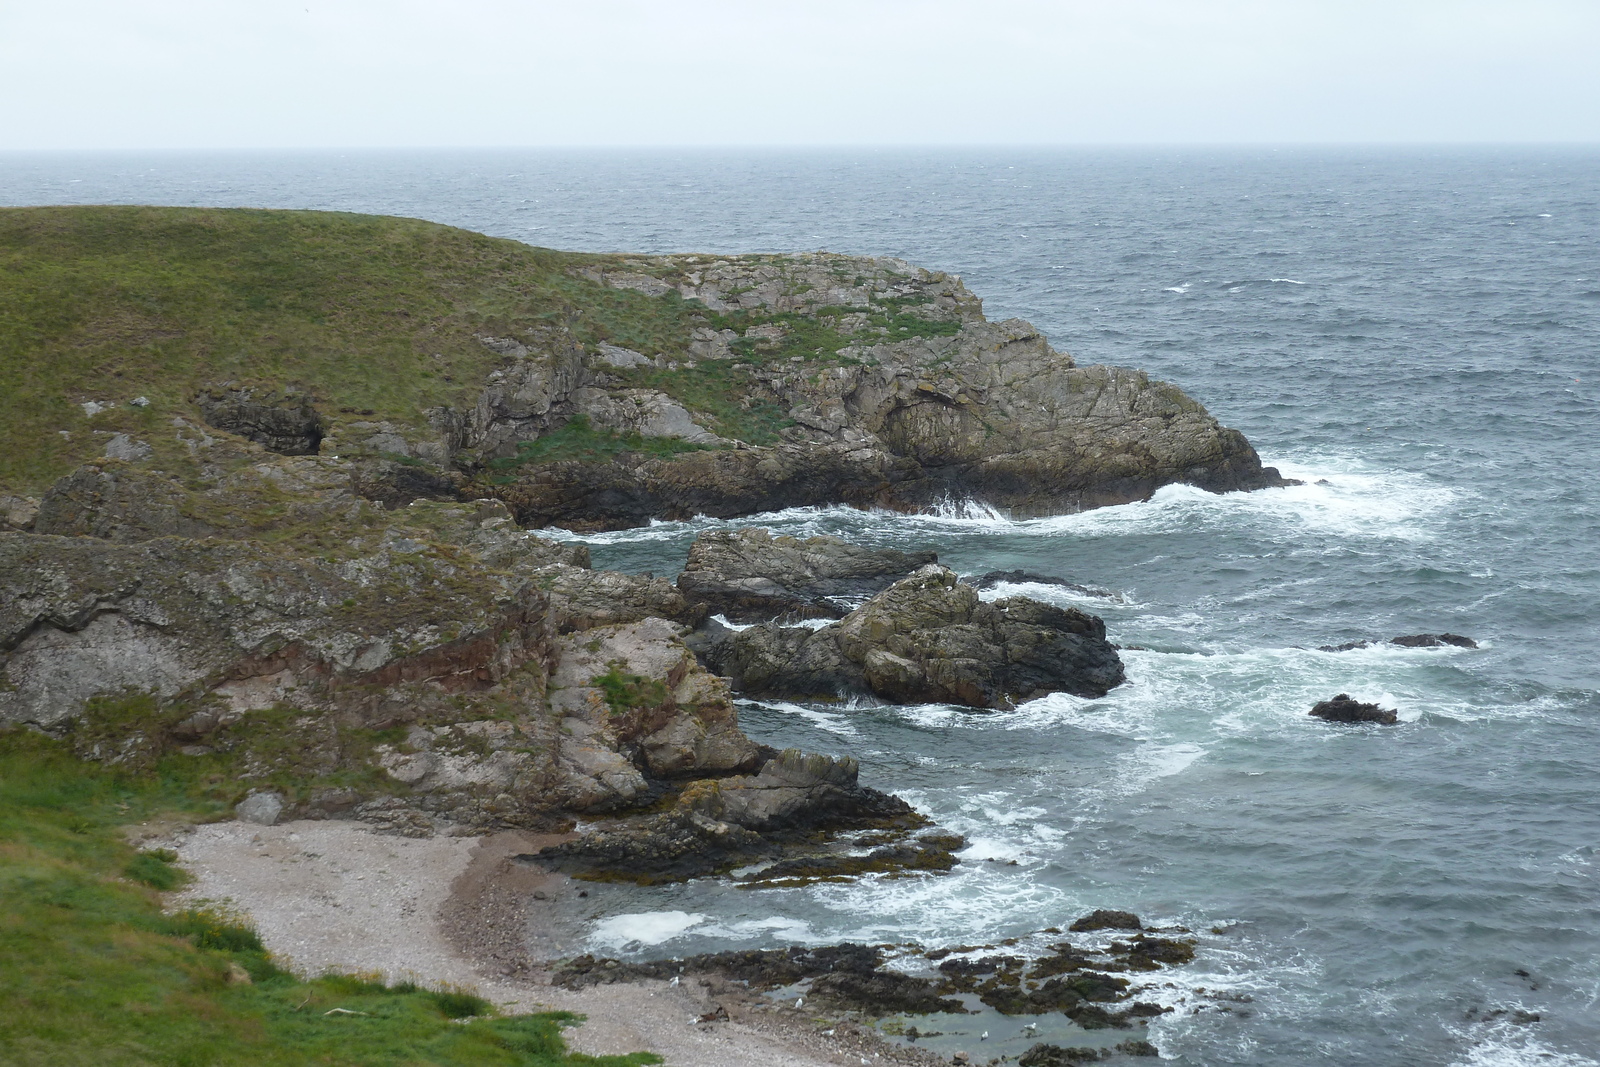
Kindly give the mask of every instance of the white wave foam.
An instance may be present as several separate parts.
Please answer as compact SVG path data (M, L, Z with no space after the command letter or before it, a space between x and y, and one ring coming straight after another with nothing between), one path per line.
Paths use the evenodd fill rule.
M860 731L842 715L832 711L783 701L760 701L761 706L802 719L823 730L840 736L856 738L860 736Z
M1304 281L1287 278L1269 278L1268 281L1274 283L1280 283L1298 285L1302 286L1306 284Z
M710 919L711 915L673 910L615 915L596 921L590 929L589 940L596 947L619 948L629 944L656 945L679 937Z
M1187 293L1191 289L1192 283L1185 283L1177 286L1165 288L1163 291L1179 294Z
M1134 607L1138 606L1126 593L1116 593L1109 596L1103 596L1086 593L1067 587L1035 582L1011 582L1001 581L980 592L980 599L990 601L1016 596L1022 596L1050 603L1085 604L1103 608L1113 604L1121 606Z
M1525 1027L1509 1023L1503 1023L1490 1028L1463 1056L1453 1061L1452 1067L1556 1067L1595 1067L1600 1061L1579 1054L1560 1051L1547 1044ZM1466 1033L1455 1029L1456 1036L1467 1037Z

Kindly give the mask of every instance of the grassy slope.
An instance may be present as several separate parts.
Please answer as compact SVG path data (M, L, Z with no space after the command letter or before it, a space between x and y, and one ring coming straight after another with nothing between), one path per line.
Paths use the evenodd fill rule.
M402 426L421 426L431 406L469 407L500 358L473 339L476 334L533 338L543 326L562 325L583 343L606 341L652 354L683 354L695 327L737 330L777 322L789 331L778 344L733 343L744 364L786 364L793 356L830 364L850 338L830 325L854 308L821 309L818 317L742 311L715 315L697 303L603 286L574 273L579 266L626 267L623 258L552 251L418 220L341 213L228 209L75 206L0 209L0 492L38 493L76 465L102 456L108 432L133 432L155 447L163 470L180 471L187 460L169 425L174 417L197 418L191 400L203 384L233 380L310 389L335 432L342 419L383 419ZM646 366L617 374L627 384L666 391L726 436L764 445L788 422L786 409L770 401L751 401L754 379L748 368L704 364L673 370ZM887 301L872 308L871 321L890 338L953 333L959 325L908 313L904 301ZM608 440L582 458L602 459L628 442ZM88 399L115 405L90 419L78 405Z
M546 323L567 323L580 338L675 352L685 347L689 325L684 304L607 288L568 273L570 267L600 258L563 254L417 220L315 212L127 207L0 208L0 490L37 492L72 467L103 452L106 430L150 432L178 415L193 417L189 402L201 383L235 379L307 386L336 423L342 413L416 426L431 405L467 403L499 358L474 340L474 333L527 333ZM76 404L91 399L119 404L90 421ZM145 409L126 406L140 395L152 401Z
M305 982L276 969L249 929L210 914L163 915L155 886L172 887L183 876L156 854L136 853L122 840L121 825L161 815L201 818L217 813L171 765L135 779L80 762L55 743L21 731L0 733L0 1002L0 1062L21 1066L137 1065L286 1067L305 1064L572 1067L581 1064L629 1065L660 1061L648 1056L592 1058L564 1053L558 1031L566 1016L550 1015L451 1021L487 1007L475 997L345 978L326 978ZM252 975L249 985L229 980L230 969ZM324 1014L335 1007L365 1015Z

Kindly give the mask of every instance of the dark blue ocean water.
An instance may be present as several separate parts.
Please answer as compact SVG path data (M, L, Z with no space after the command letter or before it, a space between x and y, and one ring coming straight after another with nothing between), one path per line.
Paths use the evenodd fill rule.
M1081 362L1133 365L1180 384L1305 486L1222 498L1174 486L1147 503L1022 523L972 507L919 518L823 509L750 519L783 529L932 546L958 570L1025 567L1115 589L1121 599L1076 602L1103 615L1125 654L1130 682L1101 702L1051 697L1004 716L937 707L852 709L746 704L746 728L763 741L858 754L872 783L902 792L974 842L951 877L744 894L710 883L651 893L615 891L588 933L595 947L657 953L853 938L954 943L1025 933L1096 907L1123 907L1200 932L1200 959L1155 994L1177 1009L1151 1027L1163 1054L1193 1064L1575 1065L1600 1063L1600 238L1600 152L1593 150L1282 150L954 152L0 156L0 204L123 202L328 208L420 216L548 246L596 250L741 252L815 249L893 255L963 275L993 317L1027 317ZM597 564L674 573L700 522L591 537ZM1310 703L1342 690L1401 709L1396 728L1335 728L1306 718ZM1477 637L1481 650L1308 651L1317 644L1444 629Z

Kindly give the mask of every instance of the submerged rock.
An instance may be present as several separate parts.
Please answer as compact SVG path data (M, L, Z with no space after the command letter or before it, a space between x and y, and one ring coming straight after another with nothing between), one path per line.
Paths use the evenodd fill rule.
M737 623L764 621L785 615L801 618L842 618L848 611L839 601L869 597L937 558L933 551L906 552L857 546L828 535L801 539L785 536L774 537L762 528L702 532L691 546L686 567L676 583L685 599L704 603L709 611Z
M1406 647L1442 647L1447 646L1474 649L1479 647L1475 640L1461 635L1449 633L1439 634L1420 634L1394 637L1389 640L1391 644Z
M1331 699L1317 703L1310 711L1310 715L1332 722L1394 724L1398 722L1398 713L1394 710L1381 708L1376 704L1357 701L1345 694L1339 694Z
M1070 924L1069 930L1075 932L1086 932L1106 929L1123 930L1140 930L1144 927L1138 916L1131 912L1102 909L1098 909Z
M1456 647L1474 649L1479 647L1478 643L1469 637L1450 633L1422 634L1395 636L1386 643L1397 646L1411 648ZM1318 646L1318 651L1333 652L1342 652L1373 647L1375 643L1367 640L1358 640L1335 645Z
M1060 577L1041 574L1019 569L1000 571L989 571L967 581L980 591L991 589L1002 584L1034 584L1067 589L1082 595L1108 599L1114 598L1114 594L1108 591L1072 582Z
M1124 680L1123 667L1114 649L1106 641L1103 621L1080 611L1016 597L985 603L947 567L929 565L877 595L839 622L814 630L759 625L706 642L700 650L707 663L746 693L829 698L860 691L899 703L941 702L984 708L1006 708L1047 693L1062 691L1085 697L1099 697Z

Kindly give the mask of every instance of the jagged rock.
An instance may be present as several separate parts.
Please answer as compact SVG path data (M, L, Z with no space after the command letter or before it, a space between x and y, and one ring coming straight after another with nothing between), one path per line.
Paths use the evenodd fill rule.
M285 807L284 798L280 793L269 791L253 791L235 807L235 815L240 821L269 826L276 824Z
M649 793L649 781L755 769L761 758L758 748L741 733L726 681L704 670L680 640L686 629L659 618L647 618L638 622L583 631L561 639L556 650L557 666L550 680L550 706L562 733L558 764L565 776L555 789L566 807L579 811L604 810L631 803Z
M39 510L40 503L37 499L9 494L0 494L0 532L26 532L32 530Z
M636 622L652 616L692 627L700 623L706 615L705 605L686 599L673 584L664 579L557 563L538 572L539 582L550 596L558 629L563 633L615 624Z
M324 434L323 420L312 404L311 398L298 392L263 389L249 386L225 385L202 390L194 399L207 425L251 439L270 451L288 455L317 454Z
M484 489L508 502L528 526L562 525L585 529L626 527L657 518L728 517L794 506L839 503L913 510L951 499L975 499L1025 515L1055 513L1145 498L1161 485L1182 481L1219 492L1287 484L1236 431L1225 429L1178 389L1121 367L1078 367L1024 321L985 322L980 303L957 278L890 260L820 255L726 257L707 267L700 257L630 257L628 270L581 268L577 273L606 285L703 301L707 307L758 316L816 315L850 343L834 352L806 349L782 365L760 362L791 333L784 320L754 321L742 333L698 327L682 353L664 353L653 360L661 368L694 367L699 360L731 361L722 376L739 382L739 402L787 412L789 425L761 447L538 464L520 469L511 483ZM609 353L586 358L580 346L554 335L534 344L508 343L516 363L489 384L462 440L497 456L585 411L597 425L701 440L709 433L689 407L668 426L642 410L673 402L657 391L634 387ZM529 399L519 410L507 400L514 379Z
M685 791L679 801L681 807L715 819L762 831L828 829L920 825L924 821L902 800L858 784L859 766L854 758L809 754L790 748L765 761L757 774L698 782Z
M1141 921L1137 915L1131 912L1103 909L1097 909L1088 915L1076 920L1068 929L1074 932L1086 932L1107 929L1136 931L1143 929Z
M678 588L688 600L704 602L709 610L737 623L768 620L784 614L802 618L842 618L848 610L838 601L869 597L938 557L931 551L906 552L857 546L827 535L801 539L785 536L773 537L767 529L745 529L702 532L691 546L685 569L677 580Z
M947 567L929 565L877 595L840 622L814 630L759 625L704 642L702 654L712 668L731 677L741 691L798 697L836 696L855 690L900 703L934 702L1004 708L1055 691L1096 698L1124 680L1122 663L1105 639L1104 623L1097 617L1019 597L985 603Z
M1375 704L1359 702L1345 694L1339 694L1333 698L1314 705L1309 714L1330 722L1396 724L1399 716L1395 710L1382 708Z
M869 828L913 828L927 821L899 799L859 785L855 760L806 755L794 749L769 759L757 775L695 781L685 789L668 812L589 831L577 839L547 848L529 858L547 867L588 878L653 884L708 875L781 854L786 844L805 841L811 832Z

